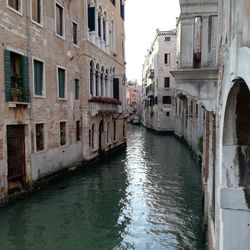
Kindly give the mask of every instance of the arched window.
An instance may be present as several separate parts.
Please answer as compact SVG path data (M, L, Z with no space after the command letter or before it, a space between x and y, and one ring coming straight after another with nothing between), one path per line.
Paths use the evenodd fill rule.
M115 34L115 27L113 19L111 22L111 51L114 52L116 51L116 47Z
M109 71L110 70L106 69L105 80L105 93L108 98L110 96L109 81Z
M95 80L96 86L96 96L99 96L100 95L99 88L99 83L100 85L99 78L99 64L97 64L96 67L95 79L96 81Z
M106 12L104 12L103 19L103 39L106 43L107 38L106 40L106 36L107 26L106 28L107 22L107 16Z
M90 63L90 94L93 95L94 95L94 64L92 60Z
M99 6L98 13L98 37L101 38L102 38L102 8L103 7Z
M104 67L102 67L101 70L100 82L101 88L101 96L105 96L104 83Z

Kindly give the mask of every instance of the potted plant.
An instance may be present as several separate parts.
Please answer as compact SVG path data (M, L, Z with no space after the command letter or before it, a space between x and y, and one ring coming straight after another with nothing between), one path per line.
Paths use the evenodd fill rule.
M11 95L12 101L19 101L23 94L23 88L22 79L18 76L14 76L13 75L12 80Z

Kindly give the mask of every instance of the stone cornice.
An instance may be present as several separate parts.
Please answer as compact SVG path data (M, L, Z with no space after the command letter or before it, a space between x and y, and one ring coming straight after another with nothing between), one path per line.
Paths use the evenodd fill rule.
M218 78L218 69L216 68L212 69L181 69L173 71L170 71L170 72L174 77L176 81L181 81L179 80L186 81L198 81L202 80L204 81L208 80L212 80L216 81Z

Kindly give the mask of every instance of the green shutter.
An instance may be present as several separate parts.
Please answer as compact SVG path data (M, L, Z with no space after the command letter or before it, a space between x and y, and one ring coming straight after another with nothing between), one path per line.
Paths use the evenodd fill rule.
M94 31L95 29L95 7L88 7L88 25L89 31Z
M28 57L24 56L21 56L21 71L20 76L23 82L23 85L24 91L22 99L24 99L21 101L29 102L29 76L28 71L29 73L28 66Z
M5 96L6 102L11 101L11 63L10 56L11 52L8 50L4 50L4 62L5 78Z

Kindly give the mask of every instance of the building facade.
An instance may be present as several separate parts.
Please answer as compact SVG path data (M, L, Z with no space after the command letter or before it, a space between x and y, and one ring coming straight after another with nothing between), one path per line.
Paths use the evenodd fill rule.
M250 191L249 159L250 113L249 109L250 91L249 69L250 55L249 49L250 43L249 29L250 25L250 3L246 0L234 1L210 0L203 1L185 0L180 0L181 12L177 25L177 69L171 72L176 80L176 133L187 141L195 152L202 155L202 176L204 200L204 224L207 234L208 249L249 249L250 201Z
M176 62L176 30L162 31L157 30L157 33L153 43L146 56L142 74L142 122L145 127L161 132L170 132L174 131L175 117L175 111L174 107L175 103L175 80L169 71L174 69Z
M141 115L141 85L138 84L137 81L129 81L127 84L127 97L128 113L130 114L131 118L134 116L140 117Z
M104 0L96 1L39 0L35 1L13 0L0 1L0 28L1 32L0 61L0 104L0 200L6 200L11 194L27 189L38 180L65 168L77 165L96 157L100 154L124 143L126 131L123 113L125 75L124 46L124 2Z

